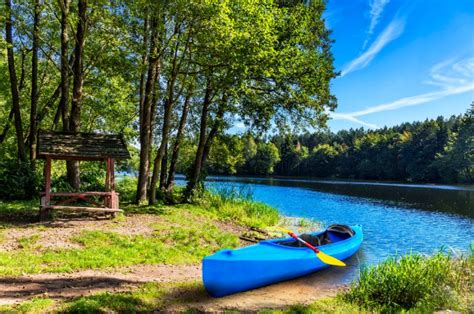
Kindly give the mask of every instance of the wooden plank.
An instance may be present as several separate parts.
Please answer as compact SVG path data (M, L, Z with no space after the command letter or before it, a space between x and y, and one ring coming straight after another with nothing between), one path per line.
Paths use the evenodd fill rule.
M111 196L112 194L112 192L96 192L93 191L89 192L58 192L50 193L50 196L53 197L57 196L59 197L76 196L80 197L81 196ZM40 192L40 196L45 195L45 192Z
M47 209L53 210L70 211L78 211L97 212L123 212L123 210L116 208L102 208L92 207L72 206L67 206L51 205L44 208Z

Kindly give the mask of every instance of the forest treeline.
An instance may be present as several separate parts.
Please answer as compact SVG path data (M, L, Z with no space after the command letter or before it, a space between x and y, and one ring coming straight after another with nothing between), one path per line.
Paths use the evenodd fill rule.
M256 137L251 134L221 136L211 151L207 172L211 174L240 175L261 175L298 176L329 178L388 180L416 182L474 183L474 103L466 114L445 119L441 117L420 122L406 123L396 126L373 130L358 129L342 130L336 133L328 131L311 133L278 135L268 138ZM183 157L181 171L186 171L188 161ZM190 144L187 151L192 152L194 148Z
M274 127L322 127L328 119L327 112L336 108L336 99L330 92L330 81L338 74L334 71L330 34L322 17L326 1L278 0L193 1L109 0L0 0L0 188L4 195L23 195L33 197L36 186L32 178L41 176L41 161L36 161L36 144L39 131L122 133L136 154L138 174L135 202L155 204L158 195L173 195L174 180L184 140L192 142L196 149L188 157L188 182L184 198L189 199L200 189L211 148L220 145L216 142L237 119L251 128L264 132ZM80 189L85 180L84 163L68 161L64 175L72 189Z

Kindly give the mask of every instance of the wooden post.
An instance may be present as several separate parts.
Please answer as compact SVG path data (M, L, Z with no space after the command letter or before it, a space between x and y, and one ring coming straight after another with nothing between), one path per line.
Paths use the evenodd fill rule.
M105 187L105 191L108 192L111 190L111 186L110 182L111 176L110 158L106 159L106 176Z
M114 159L110 158L109 159L110 175L110 190L114 192L115 190L115 181L114 164Z
M106 192L110 192L111 190L111 183L110 185L111 175L110 158L107 158L106 161L106 173L105 190ZM104 198L104 203L105 207L110 208L112 207L112 197L109 195Z
M50 157L46 157L44 170L45 186L45 195L41 198L41 202L40 217L42 219L46 218L48 215L49 210L48 207L50 206L51 192L51 159Z
M115 185L114 164L114 159L110 158L106 159L106 179L105 186L106 192L111 192L110 197L106 197L105 206L111 208L115 209L118 208L118 196L115 192Z
M112 159L109 159L110 169L110 189L112 193L111 200L111 208L116 209L118 209L119 205L118 204L118 196L116 192L115 191L115 178L114 163L114 159L110 158Z

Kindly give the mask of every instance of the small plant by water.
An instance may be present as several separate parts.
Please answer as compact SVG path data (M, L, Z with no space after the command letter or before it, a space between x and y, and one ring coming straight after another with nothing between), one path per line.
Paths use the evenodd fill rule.
M278 210L266 204L253 200L252 191L245 187L240 188L228 187L217 188L209 192L206 191L202 197L196 201L200 205L210 211L218 214L218 216L246 226L257 227L263 227L272 226L278 223L280 217Z
M444 253L440 252L430 257L419 254L411 254L400 257L392 257L379 265L363 268L358 281L353 283L349 291L342 296L344 300L364 307L382 312L393 312L414 309L423 312L430 312L436 309L448 308L453 309L462 309L467 308L467 296L472 286L471 278L474 267L472 253L470 258L455 258Z

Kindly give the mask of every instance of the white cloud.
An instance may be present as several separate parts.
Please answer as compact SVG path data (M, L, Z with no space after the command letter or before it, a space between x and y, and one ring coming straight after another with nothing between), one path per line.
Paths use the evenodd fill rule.
M431 80L427 83L434 85L440 86L442 89L426 93L408 97L401 98L391 102L370 107L366 109L349 113L330 113L331 117L336 120L345 120L354 122L374 129L376 125L368 123L359 119L360 117L374 113L395 110L405 107L418 105L429 102L451 95L459 94L467 92L474 91L474 57L456 62L452 59L439 63L433 66L430 71Z
M365 48L379 21L385 7L390 1L391 0L372 0L369 5L370 7L370 21L369 28L367 32L367 38L364 43L362 49L366 49Z
M344 120L354 122L361 125L365 126L369 128L375 128L378 126L377 125L366 122L359 119L358 119L350 113L341 113L331 112L327 112L330 116L332 118L335 120Z
M365 68L385 46L392 41L397 38L402 34L405 25L404 20L396 19L391 22L375 40L367 50L358 57L350 62L342 71L341 76L344 76L351 72Z

